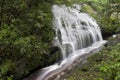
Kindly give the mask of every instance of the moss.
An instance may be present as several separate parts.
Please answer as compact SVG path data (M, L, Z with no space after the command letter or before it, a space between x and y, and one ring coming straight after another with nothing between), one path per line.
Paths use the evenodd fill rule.
M94 17L97 17L97 13L96 12L90 5L84 4L83 3L82 10L83 11L89 14Z

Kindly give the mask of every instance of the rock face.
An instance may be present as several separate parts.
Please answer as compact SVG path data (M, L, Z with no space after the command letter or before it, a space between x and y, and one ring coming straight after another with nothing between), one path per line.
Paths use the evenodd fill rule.
M120 34L114 34L114 35L106 39L109 41L106 43L106 46L110 46L115 45L119 42L120 42Z

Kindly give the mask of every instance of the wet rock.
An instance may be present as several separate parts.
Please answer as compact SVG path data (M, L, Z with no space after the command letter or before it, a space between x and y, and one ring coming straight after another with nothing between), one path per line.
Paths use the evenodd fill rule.
M69 65L68 70L71 70L73 68L70 66Z
M57 46L53 46L55 47L51 47L50 50L49 48L50 52L49 54L52 55L56 54L56 52L60 51L60 48Z
M64 75L65 73L66 72L61 72L61 75Z
M120 43L120 34L116 34L115 37L111 36L112 37L107 38L107 42L108 41L105 46L108 47L106 46L111 46L116 45L119 41Z
M103 60L100 58L96 59L95 58L95 62L101 62Z

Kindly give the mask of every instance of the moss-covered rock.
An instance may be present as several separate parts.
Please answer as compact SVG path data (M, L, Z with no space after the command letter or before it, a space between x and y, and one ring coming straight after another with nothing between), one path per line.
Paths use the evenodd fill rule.
M82 11L83 11L94 17L97 17L97 13L91 6L87 4L83 4L82 7Z

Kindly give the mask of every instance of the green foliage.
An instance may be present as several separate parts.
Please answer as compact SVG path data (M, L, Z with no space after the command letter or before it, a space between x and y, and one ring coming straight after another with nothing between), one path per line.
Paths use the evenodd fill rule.
M51 43L53 39L54 35L54 32L52 28L52 16L51 9L52 5L54 2L52 1L48 2L50 1L32 0L25 0L27 1L19 0L10 0L12 1L6 0L1 0L1 2L0 4L4 6L1 6L1 15L0 22L1 20L0 29L0 70L1 70L0 74L0 78L2 79L9 80L13 79L14 80L20 80L25 76L31 71L38 67L41 68L45 66L47 66L53 63L56 60L48 61L51 59L48 57L50 52L49 48L51 47Z
M97 65L100 67L98 67L101 72L102 72L104 77L109 80L119 80L120 78L120 44L116 44L118 45L114 47L112 47L112 49L109 53L109 58L111 58L105 61L102 61L100 65Z
M96 11L89 5L88 4L84 4L82 7L82 11L87 12L85 13L90 13L88 14L94 17L97 17Z
M79 3L85 1L83 0L54 0L54 3L57 4L63 4L70 5L74 3Z
M6 61L1 65L0 66L1 75L5 75L8 71L12 71L12 69L14 65L15 64L8 60Z
M11 73L14 70L15 67L15 63L13 63L12 61L9 60L4 61L0 66L0 79L5 79L5 77L3 78L3 76L6 76L7 77L7 80L11 80L12 79L12 74L11 75L9 73ZM10 75L10 76L9 75Z
M84 64L81 66L76 67L70 74L67 74L66 80L90 80L88 79L95 80L120 80L120 43L118 43L115 45L109 46L105 48L100 52L99 53L92 56L87 59L88 62Z
M113 34L119 33L119 25L120 27L119 20L119 15L120 17L119 12L119 5L120 7L119 1L114 2L111 0L91 0L87 1L87 4L91 6L94 10L95 12L96 10L97 16L93 15L95 14L92 15L98 22L100 26L102 31L103 37L107 37L112 35ZM92 14L91 13L90 11L92 11L91 9L88 13Z

